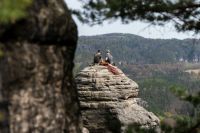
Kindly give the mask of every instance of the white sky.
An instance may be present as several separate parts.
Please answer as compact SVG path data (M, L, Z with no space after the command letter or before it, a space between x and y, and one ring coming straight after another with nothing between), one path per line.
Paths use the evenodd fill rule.
M84 35L96 35L110 33L129 33L134 34L145 37L146 38L160 38L164 39L173 38L181 39L190 38L200 38L200 35L194 35L194 34L190 32L180 33L176 32L172 24L168 24L163 27L159 26L149 26L149 23L145 23L143 22L137 21L127 24L122 24L119 19L115 22L111 22L113 23L106 22L102 25L88 26L90 25L80 23L74 16L74 18L78 26L79 36ZM69 8L74 9L80 9L81 7L80 2L79 4L78 0L65 0Z

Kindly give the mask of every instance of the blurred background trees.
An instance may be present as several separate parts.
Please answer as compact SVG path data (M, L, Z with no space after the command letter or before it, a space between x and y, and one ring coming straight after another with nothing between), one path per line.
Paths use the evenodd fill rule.
M99 24L106 20L113 20L120 19L125 23L129 23L132 21L136 20L140 20L154 24L162 25L169 22L173 22L175 27L179 31L191 31L199 32L200 28L200 20L199 22L200 15L199 17L200 12L199 7L200 9L200 4L198 0L80 0L83 4L83 11L75 11L75 13L81 13L82 17L78 17L84 22L92 24Z
M179 31L194 31L199 34L200 28L200 4L198 0L137 0L83 0L85 1L80 0L83 4L83 11L73 11L73 13L77 14L80 20L86 23L91 24L100 24L106 20L110 20L121 19L125 23L129 23L135 20L141 20L152 24L163 25L166 23L170 22L174 23L175 28ZM31 0L0 0L0 25L10 23L14 23L21 18L26 17L26 8L31 4ZM199 106L200 97L199 93L195 94L189 94L175 87L173 90L175 94L184 100L188 101L194 105L195 109L194 114L189 121L185 119L175 119L181 124L183 124L181 128L183 129L182 132L190 132L192 133L199 132L200 125ZM174 128L166 128L168 131L173 132L178 131ZM0 56L4 55L0 48Z
M87 0L81 1L83 5L83 10L79 11L78 10L72 12L77 15L80 20L85 23L93 25L102 23L106 20L115 20L120 19L124 23L131 23L132 21L139 20L156 25L163 25L167 23L171 22L178 31L194 31L197 35L200 30L200 0ZM171 132L176 133L174 132L191 133L200 133L200 122L199 117L200 119L199 110L200 96L198 92L194 94L189 93L183 90L183 88L174 87L172 90L180 99L190 102L194 107L194 114L188 118L184 116L178 116L171 118L176 122L173 122L177 124L172 126L172 127L164 125L161 127L167 132ZM190 55L189 53L189 57L193 56L193 52L192 50ZM138 130L128 130L133 132L135 131L138 132Z
M1 25L3 22L3 24L8 23L12 23L14 22L18 19L25 17L27 14L26 15L26 10L27 6L29 6L30 5L32 0L1 0L0 3L0 21Z

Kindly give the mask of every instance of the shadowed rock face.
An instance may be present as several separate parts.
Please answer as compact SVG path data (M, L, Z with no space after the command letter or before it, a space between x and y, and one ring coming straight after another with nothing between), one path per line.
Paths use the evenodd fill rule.
M28 40L33 42L39 42L42 44L51 44L55 43L57 45L69 45L77 42L77 30L74 21L71 19L71 15L66 5L63 0L33 0L33 1L32 5L27 9L28 16L24 19L18 20L18 21L11 25L10 24L4 25L0 25L0 41L21 40L21 41Z
M119 75L115 75L108 71L107 67L103 66L95 65L96 66L91 66L84 69L77 75L76 80L81 108L81 112L83 117L83 123L86 128L88 128L91 133L100 133L104 132L108 133L110 132L115 133L119 133L124 132L128 125L133 124L137 124L145 128L155 127L159 125L159 120L153 113L149 112L142 107L137 104L138 98L135 97L138 95L138 87L137 83L128 78L120 69L116 68L120 73Z
M33 0L33 4L28 9L28 17L18 21L15 24L0 26L1 30L0 37L0 47L3 51L4 55L0 60L0 74L2 81L0 87L3 99L1 100L9 102L9 119L8 123L10 127L9 129L11 133L28 133L32 132L37 133L80 133L79 116L79 105L77 95L77 93L72 74L74 54L77 40L77 31L76 26L63 0ZM4 129L0 129L1 133Z

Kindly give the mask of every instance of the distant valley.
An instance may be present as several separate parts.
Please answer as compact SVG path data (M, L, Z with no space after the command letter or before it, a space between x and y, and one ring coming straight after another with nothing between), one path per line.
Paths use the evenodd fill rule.
M85 58L88 63L92 61L93 55L98 49L102 50L103 54L105 54L105 52L108 48L111 51L114 57L116 63L135 64L153 64L175 62L200 62L200 40L188 39L183 40L171 39L150 39L130 34L124 34L117 33L113 34L109 34L93 36L81 36L79 39L78 45L77 52L76 60L79 61L83 58Z
M95 52L100 49L104 58L106 50L109 49L113 55L115 64L127 75L138 83L140 87L140 93L141 97L149 103L149 109L154 112L160 114L164 114L165 112L176 113L190 114L190 110L192 109L191 105L185 103L181 101L171 93L169 89L174 86L176 86L187 89L190 92L195 92L200 90L199 85L200 87L199 75L195 76L186 71L193 70L200 69L200 40L194 39L176 40L178 39L150 39L130 34L112 33L114 34L109 34L93 36L82 36L79 38L78 45L75 58L75 65L74 72L75 74L82 69L92 63Z

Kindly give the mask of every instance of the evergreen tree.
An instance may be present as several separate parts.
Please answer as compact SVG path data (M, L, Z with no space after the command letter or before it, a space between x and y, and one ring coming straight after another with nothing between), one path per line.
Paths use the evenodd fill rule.
M167 22L173 22L175 27L179 31L192 31L199 32L200 28L200 20L199 22L200 15L199 17L200 12L199 7L200 9L200 2L197 0L86 0L81 2L83 2L83 8L86 9L82 12L81 13L85 16L81 17L79 15L80 20L81 20L87 23L96 24L102 23L104 20L115 19L121 19L123 23L128 23L135 20L140 20L154 24L157 24L162 25ZM75 13L79 14L77 12L77 11Z
M83 4L84 11L82 12L83 16L79 16L80 20L87 23L92 24L101 24L104 20L117 19L121 19L125 23L129 23L136 20L140 20L154 24L161 25L165 24L167 22L173 22L175 27L179 31L194 31L199 34L200 28L200 2L197 0L175 0L177 1L171 0L86 0ZM183 91L178 88L174 88L174 93L182 99L188 101L194 105L195 109L195 115L189 119L181 118L176 118L177 125L173 127L168 127L164 126L163 130L173 133L177 132L188 133L200 133L200 118L199 111L200 97L200 93L193 95L187 93ZM79 15L81 13L75 10L74 14L75 13ZM131 130L134 132L138 132L138 130ZM191 51L191 56L193 56L193 51Z

